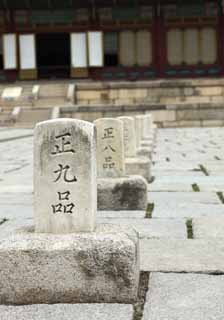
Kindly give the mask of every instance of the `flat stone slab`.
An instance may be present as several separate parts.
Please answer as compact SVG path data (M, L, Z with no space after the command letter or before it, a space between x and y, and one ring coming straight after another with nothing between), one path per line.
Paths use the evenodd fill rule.
M130 219L119 218L121 219L116 218L112 219L104 218L99 218L99 222L104 223L109 223L119 225L124 225L134 229L139 235L139 238L155 239L162 238L168 238L187 239L187 230L186 225L184 220L160 219L136 219L128 218Z
M7 205L0 205L0 219L16 219L23 218L21 219L28 218L33 218L33 206L31 205L13 205L15 204L9 205L9 204Z
M14 304L12 305L47 303L98 303L102 302L113 303L133 303L137 297L139 278L139 247L137 234L133 229L111 225L99 225L93 233L78 233L59 235L39 233L35 233L29 228L23 228L11 236L0 240L0 304Z
M133 309L132 305L112 304L105 304L56 304L52 305L44 304L38 305L10 306L0 306L0 311L1 319L20 320L74 320L118 320L133 320Z
M184 219L204 216L208 216L206 215L213 216L214 214L219 215L224 215L224 207L221 203L219 204L199 204L188 202L190 203L172 203L168 204L164 203L164 204L155 205L154 212L153 210L152 217L155 218L186 218Z
M139 219L140 218L144 219L146 215L146 212L142 210L131 210L113 211L109 211L111 210L106 211L102 210L97 212L97 217L100 218L107 218L111 219L116 218L114 219L119 218L131 219L135 218Z
M197 204L220 204L220 200L215 192L151 192L150 190L149 195L149 201L155 203L155 205L164 204L169 205L170 203L175 204L190 204L188 203Z
M165 239L140 239L140 266L142 271L157 272L184 272L207 273L224 273L224 240L195 239L191 240L192 239L185 240L169 239L169 242Z
M30 137L33 135L33 130L31 129L11 129L7 130L1 131L0 139L0 143L4 142L8 142L8 141L20 139Z
M224 298L224 276L189 274L174 274L152 273L150 277L150 283L145 305L143 320L219 320L223 320L224 310L224 306L223 302Z
M207 239L210 238L224 238L224 213L221 217L221 215L214 215L203 217L193 219L192 226L193 224L193 230L194 238L198 239L203 238Z

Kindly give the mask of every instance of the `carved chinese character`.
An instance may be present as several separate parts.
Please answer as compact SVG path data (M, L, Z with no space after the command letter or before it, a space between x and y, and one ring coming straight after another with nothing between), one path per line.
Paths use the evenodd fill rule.
M114 138L113 134L113 130L115 130L111 127L109 128L105 128L104 131L104 135L102 139L104 140L105 139Z
M115 163L111 161L113 161L112 157L106 157L105 159L105 163L103 164L103 168L106 169L110 169L114 168L115 164Z
M105 151L110 149L112 152L116 152L116 150L115 150L111 145L107 146L102 150Z
M68 191L64 192L58 192L59 200L61 201L65 200L69 200L70 192L71 191Z
M63 205L60 203L56 205L52 205L54 215L56 213L61 213L62 211Z
M53 172L58 174L57 179L53 181L55 182L59 181L63 174L63 177L64 181L69 183L76 182L77 180L76 176L73 177L69 179L68 176L68 171L70 168L70 166L69 165L63 166L62 164L58 164L59 168L59 169Z
M55 144L55 150L50 154L55 155L57 155L58 154L72 152L70 153L75 153L75 152L71 147L71 143L68 139L68 137L71 137L71 134L69 133L64 133L66 134L59 135L55 137L55 139L59 139L58 144Z
M73 213L73 210L75 206L73 203L69 203L71 204L64 205L64 213L71 214Z

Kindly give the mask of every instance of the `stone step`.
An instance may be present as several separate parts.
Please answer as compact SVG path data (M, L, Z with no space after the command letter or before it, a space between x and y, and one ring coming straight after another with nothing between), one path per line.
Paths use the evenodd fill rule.
M38 122L50 119L51 115L51 109L46 109L48 108L42 109L28 109L23 108L21 111L21 112L17 121L17 126L19 123L24 125L25 124L33 125L37 123Z

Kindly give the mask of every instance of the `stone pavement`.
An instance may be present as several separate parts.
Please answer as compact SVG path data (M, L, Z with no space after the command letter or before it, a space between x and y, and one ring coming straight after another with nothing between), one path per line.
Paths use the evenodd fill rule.
M154 163L152 175L156 178L149 186L148 200L149 204L147 211L98 211L98 222L130 225L139 232L142 276L141 289L139 303L133 306L129 305L98 304L84 305L75 304L65 305L59 305L9 306L0 306L0 320L29 319L39 320L58 319L103 319L139 320L143 312L143 320L224 320L224 314L224 203L224 128L195 128L191 129L162 129L158 131L157 145L153 159ZM32 162L33 138L25 135L32 135L32 131L9 130L5 129L0 131L0 238L5 237L21 226L33 224L33 194ZM142 304L145 299L144 310Z

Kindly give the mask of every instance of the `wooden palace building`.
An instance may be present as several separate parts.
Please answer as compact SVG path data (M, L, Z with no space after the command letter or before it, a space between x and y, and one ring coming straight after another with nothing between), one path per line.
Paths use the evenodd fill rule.
M0 43L0 81L67 78L110 80L135 80L140 79L198 77L213 77L222 76L224 72L224 2L216 1L186 0L54 0L0 0L0 26L1 30Z

